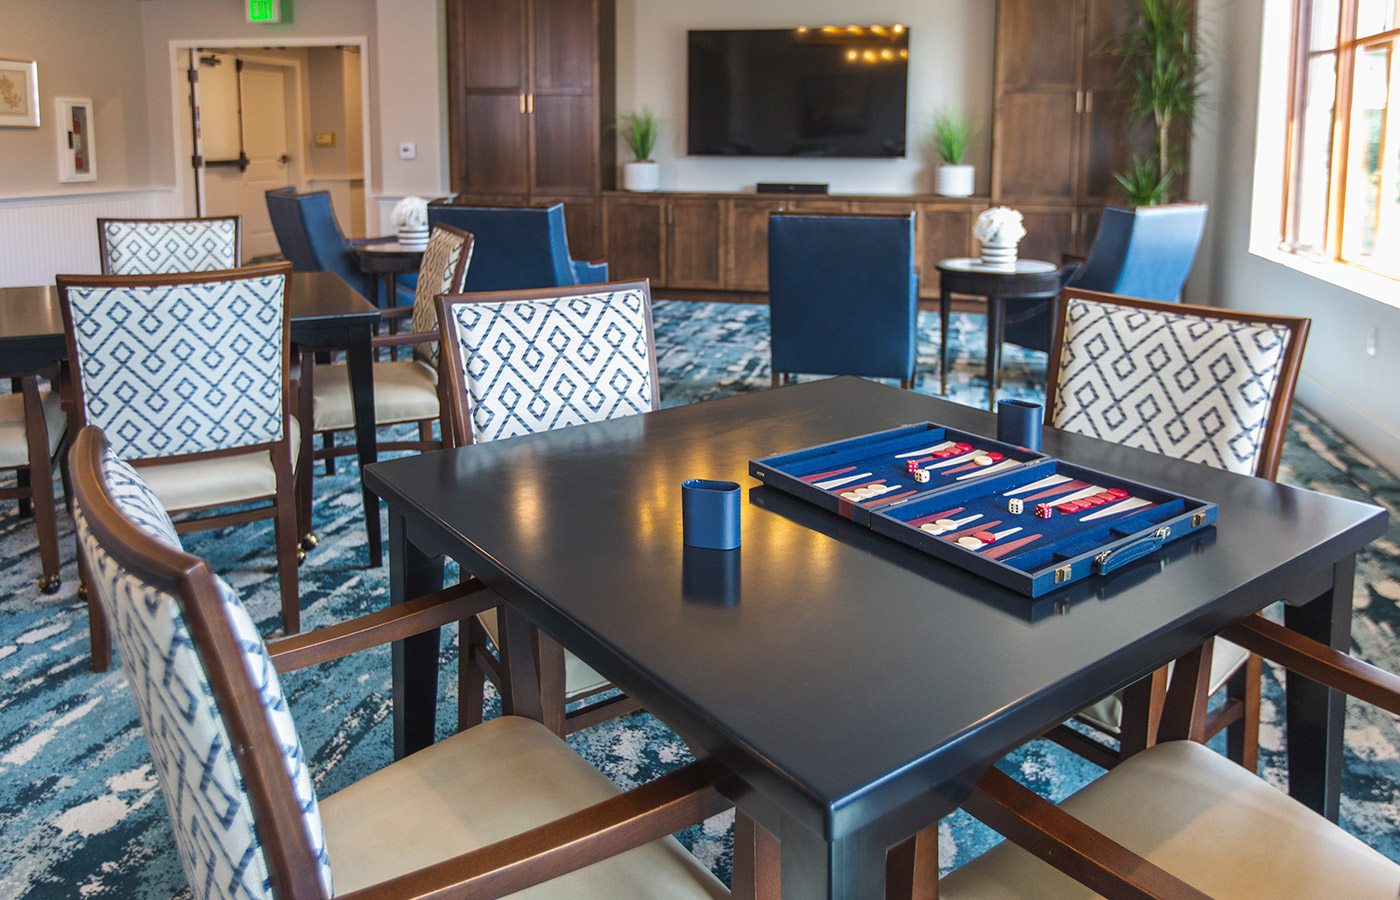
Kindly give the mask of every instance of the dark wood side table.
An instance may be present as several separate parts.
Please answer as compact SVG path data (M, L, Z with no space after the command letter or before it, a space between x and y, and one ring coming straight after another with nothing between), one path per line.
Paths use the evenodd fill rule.
M992 268L973 258L955 258L939 261L936 266L940 276L940 394L947 394L947 385L950 306L952 293L979 295L987 298L987 333L986 370L988 382L988 409L995 409L996 391L1000 367L1004 325L1003 299L1008 298L1048 298L1050 302L1048 313L1050 346L1053 342L1058 297L1061 287L1059 269L1052 262L1029 259L1017 259L1014 268Z
M426 247L411 247L395 242L365 244L354 248L360 270L371 277L371 292L370 301L378 306L391 307L395 305L397 275L417 273ZM378 300L382 291L384 298L383 304Z

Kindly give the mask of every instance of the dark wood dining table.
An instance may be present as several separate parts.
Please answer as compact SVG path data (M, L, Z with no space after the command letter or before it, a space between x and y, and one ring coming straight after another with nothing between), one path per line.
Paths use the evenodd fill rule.
M303 352L345 351L355 412L357 457L362 468L377 459L377 438L375 433L371 338L380 312L333 272L297 272L289 280L286 299L292 340ZM22 374L50 364L66 361L67 351L57 290L54 285L0 288L0 377ZM371 566L382 565L382 536L378 500L367 488L362 491ZM303 433L303 440L312 440L313 434Z
M1384 531L1387 515L1379 508L1048 429L1042 447L1053 456L1219 504L1218 523L1117 570L1032 599L763 485L747 475L748 460L925 420L976 433L996 433L992 413L854 378L835 378L566 429L376 463L366 470L366 482L389 506L391 603L438 587L447 555L504 597L513 615L521 614L635 698L682 737L739 809L779 839L783 898L883 899L886 852L956 808L983 773L1007 752L1188 651L1228 625L1282 600L1286 625L1340 649L1348 649L1355 553ZM1292 795L1336 820L1341 769L1343 700L1336 693L1292 677L1286 689L1289 784ZM431 634L396 644L394 655L396 750L408 753L432 741L439 637ZM682 546L681 481L690 478L738 481L743 487L742 546L734 551L698 551Z

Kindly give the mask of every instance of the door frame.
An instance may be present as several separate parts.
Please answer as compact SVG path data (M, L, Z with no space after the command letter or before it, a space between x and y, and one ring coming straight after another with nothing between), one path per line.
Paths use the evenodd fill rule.
M172 88L171 120L173 124L175 191L185 215L196 216L193 167L189 165L193 150L188 75L189 52L197 48L215 48L234 51L242 49L254 54L267 46L245 36L228 38L213 37L171 40L169 44L169 66ZM378 205L367 188L377 162L371 138L372 123L370 107L369 42L367 35L332 37L278 37L276 48L295 48L350 46L357 47L360 55L362 157L364 161L366 189L364 193L365 220L366 224L379 221ZM304 114L298 98L298 116Z

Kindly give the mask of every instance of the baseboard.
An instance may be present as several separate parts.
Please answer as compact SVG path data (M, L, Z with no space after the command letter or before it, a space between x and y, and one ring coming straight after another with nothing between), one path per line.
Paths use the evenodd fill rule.
M1375 461L1393 473L1400 473L1400 433L1391 425L1378 421L1346 399L1306 375L1300 375L1295 392L1296 401L1345 437Z

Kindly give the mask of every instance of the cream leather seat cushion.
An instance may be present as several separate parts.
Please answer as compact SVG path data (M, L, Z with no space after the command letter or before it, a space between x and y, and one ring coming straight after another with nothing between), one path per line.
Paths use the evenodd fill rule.
M27 438L24 421L23 394L16 393L0 395L0 469L29 465ZM66 429L66 418L62 410L60 398L54 391L41 391L41 404L48 434L49 454L51 458Z
M1153 747L1132 757L1060 804L1066 812L1217 900L1324 900L1394 900L1400 883L1400 866L1239 766L1199 744L1177 740ZM1008 841L950 874L938 885L941 900L1085 900L1099 896Z
M439 417L439 408L436 373L430 366L415 360L373 363L375 415L377 424L408 422ZM313 404L316 431L348 429L354 427L355 421L347 365L317 365L313 371Z
M610 682L569 651L564 650L565 681L565 695L566 699L600 690L609 686ZM500 646L498 621L495 609L488 609L477 616L498 647Z
M335 890L339 895L435 863L536 827L619 794L618 788L539 723L519 717L502 717L480 724L403 759L320 801L320 807ZM632 898L695 900L729 897L721 883L674 840L668 837L510 896L532 900L626 900Z
M254 498L273 496L276 492L276 477L268 450L245 453L203 460L137 466L137 470L166 509L171 512L244 502ZM298 419L290 418L290 430L292 463L295 470L300 436Z
M1214 694L1247 659L1248 651L1228 641L1217 638L1214 645L1209 684L1209 693ZM1078 716L1087 720L1102 730L1115 735L1120 732L1122 720L1122 692L1117 692L1081 711Z

